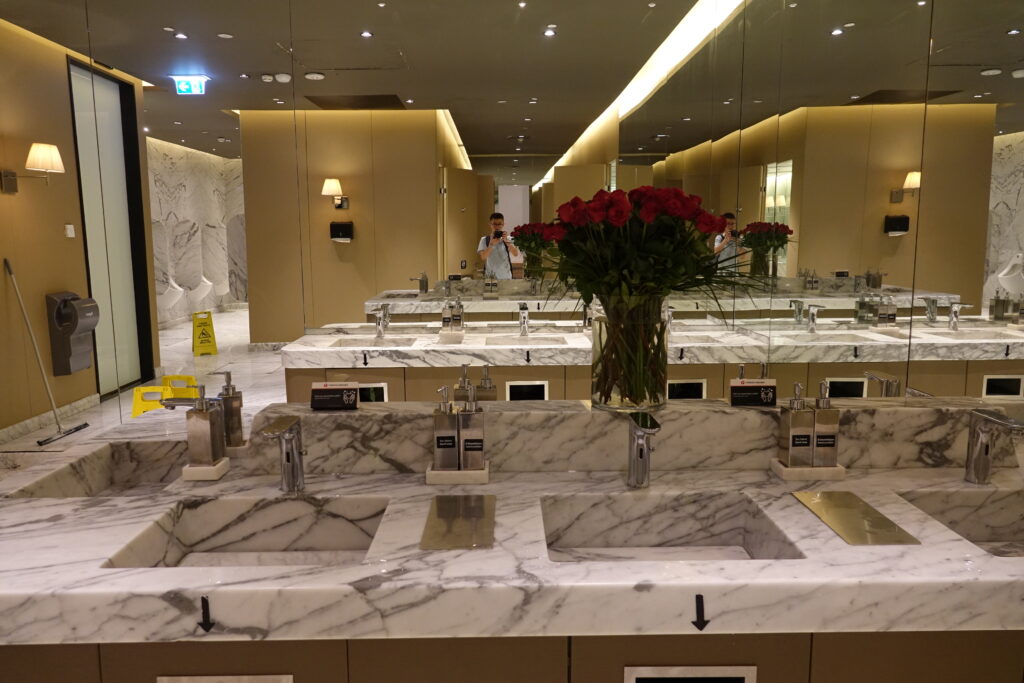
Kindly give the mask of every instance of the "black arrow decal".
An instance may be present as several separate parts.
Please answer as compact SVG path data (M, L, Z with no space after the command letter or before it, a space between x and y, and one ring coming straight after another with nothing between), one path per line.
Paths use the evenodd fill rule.
M210 610L208 596L201 596L201 603L202 621L198 622L198 625L208 634L215 624L210 617Z
M699 594L696 597L696 607L697 619L691 622L698 630L703 631L710 622L709 620L705 619L704 608L704 596Z
M367 353L365 352L363 352L363 365L366 366L368 365L368 360Z

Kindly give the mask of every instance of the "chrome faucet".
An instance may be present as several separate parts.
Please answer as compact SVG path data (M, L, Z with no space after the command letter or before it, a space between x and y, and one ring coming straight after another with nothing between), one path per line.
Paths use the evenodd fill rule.
M529 313L528 304L525 302L519 302L519 314L520 336L529 336Z
M383 338L384 334L390 323L390 315L389 304L383 303L379 308L375 309L374 308L376 329L376 338Z
M879 371L864 371L864 376L869 380L879 381L881 391L882 397L899 397L901 394L901 379L893 375Z
M962 308L972 308L973 306L968 304L964 304L959 302L949 302L948 329L952 331L959 331L960 314Z
M818 311L827 307L816 304L811 304L806 306L808 316L807 333L816 333L816 328L818 315Z
M296 493L301 492L305 489L304 478L303 460L305 453L302 442L300 418L296 416L283 416L276 419L260 431L260 435L265 438L278 438L280 450L281 476L280 489L287 493Z
M918 297L919 300L925 303L925 312L927 321L933 323L937 321L938 315L938 297Z
M446 298L451 298L451 288L452 284L450 280L444 279L442 282L443 291Z
M1024 422L1009 417L989 409L976 409L971 412L967 456L965 466L965 481L976 484L986 484L990 483L992 466L991 445L992 438L999 428L1007 429L1014 435L1024 434Z
M415 278L410 278L410 281L414 281L418 282L418 289L419 293L423 294L428 292L429 282L428 278L425 272L421 272L420 276Z
M805 304L804 300L792 299L789 302L789 307L794 310L794 323L801 324L804 322L803 315Z
M630 488L648 488L650 481L650 456L654 449L650 437L659 432L661 427L657 420L650 413L642 412L632 412L628 414L630 421L627 485Z
M582 303L582 329L587 330L592 328L592 324L593 320L591 306L585 303Z

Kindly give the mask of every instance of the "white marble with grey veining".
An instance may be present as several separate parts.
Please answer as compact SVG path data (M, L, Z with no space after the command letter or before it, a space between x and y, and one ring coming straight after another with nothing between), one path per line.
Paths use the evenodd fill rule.
M988 231L983 296L985 305L999 286L997 274L1004 269L1014 255L1024 251L1024 131L1005 135L999 135L994 138L993 160L988 220Z

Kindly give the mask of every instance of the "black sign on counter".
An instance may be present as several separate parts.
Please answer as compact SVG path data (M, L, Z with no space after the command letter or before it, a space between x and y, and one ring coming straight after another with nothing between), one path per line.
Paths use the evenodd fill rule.
M312 384L311 397L311 410L354 410L358 407L359 393L358 384L353 382L316 382Z

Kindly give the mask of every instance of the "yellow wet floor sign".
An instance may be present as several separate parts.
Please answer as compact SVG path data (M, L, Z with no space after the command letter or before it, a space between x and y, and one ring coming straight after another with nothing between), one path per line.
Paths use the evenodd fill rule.
M209 310L204 312L198 312L193 314L193 341L192 348L194 356L211 355L217 355L217 348L214 330L212 313Z

